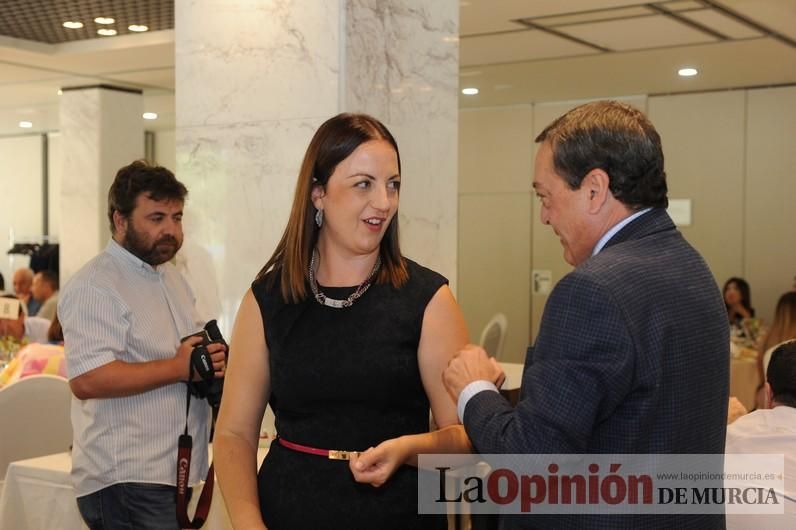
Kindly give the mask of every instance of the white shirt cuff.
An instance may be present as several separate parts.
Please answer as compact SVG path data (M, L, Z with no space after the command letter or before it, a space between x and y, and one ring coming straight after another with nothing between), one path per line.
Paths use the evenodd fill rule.
M464 414L466 406L470 399L478 393L488 390L491 391L498 392L497 387L492 382L485 380L477 380L468 384L461 392L458 399L457 407L457 411L460 422L463 422Z

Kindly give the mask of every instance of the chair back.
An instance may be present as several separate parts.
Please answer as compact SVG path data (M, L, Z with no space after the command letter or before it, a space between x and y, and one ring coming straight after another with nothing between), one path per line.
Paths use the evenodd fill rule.
M4 480L7 467L10 462L67 451L72 442L72 431L70 413L72 395L67 379L53 375L32 375L0 388L0 466L0 480Z
M489 354L500 361L502 353L508 325L507 318L503 313L496 313L490 320L483 329L479 344Z

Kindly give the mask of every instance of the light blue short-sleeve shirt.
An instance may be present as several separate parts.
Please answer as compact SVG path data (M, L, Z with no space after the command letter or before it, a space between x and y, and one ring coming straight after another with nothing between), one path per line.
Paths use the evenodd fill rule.
M190 287L174 266L168 263L153 267L142 261L111 239L104 251L75 274L61 291L57 312L63 327L68 378L72 379L116 360L132 363L174 358L182 338L198 330L202 323L195 318L194 299ZM175 383L128 397L79 400L73 396L71 412L74 440L72 454L72 475L77 496L84 496L116 483L133 482L176 485L177 442L184 429L186 420L186 383ZM210 409L206 401L192 398L188 426L194 441L190 474L191 484L204 479L208 466L207 450L210 422Z

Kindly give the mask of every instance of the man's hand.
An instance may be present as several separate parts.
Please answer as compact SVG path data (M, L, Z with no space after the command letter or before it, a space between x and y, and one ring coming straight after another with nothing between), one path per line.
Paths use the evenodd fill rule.
M443 382L449 394L457 402L460 393L469 383L479 380L484 380L492 382L499 388L505 380L505 375L496 360L488 355L482 348L476 345L468 344L452 359L443 373Z
M198 336L193 336L182 342L175 355L175 360L180 367L180 381L188 381L190 371L191 353L194 348L202 343L202 338ZM225 372L226 350L225 346L220 343L209 343L206 348L211 358L216 378L223 377ZM193 381L200 381L201 377L194 369Z
M215 378L223 378L225 374L226 364L226 353L227 347L221 343L212 343L207 346L207 349L210 354L213 365Z

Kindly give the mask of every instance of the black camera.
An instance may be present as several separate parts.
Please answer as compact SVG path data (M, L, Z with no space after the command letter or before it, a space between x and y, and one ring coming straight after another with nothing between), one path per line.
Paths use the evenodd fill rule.
M188 385L192 394L202 399L206 399L214 410L218 408L221 402L224 378L215 378L211 356L206 347L213 342L223 344L227 349L224 355L228 356L228 346L219 329L216 320L211 320L205 324L203 332L197 335L203 337L203 342L194 347L191 354L191 360L192 370L199 374L202 379L198 381L190 381Z

